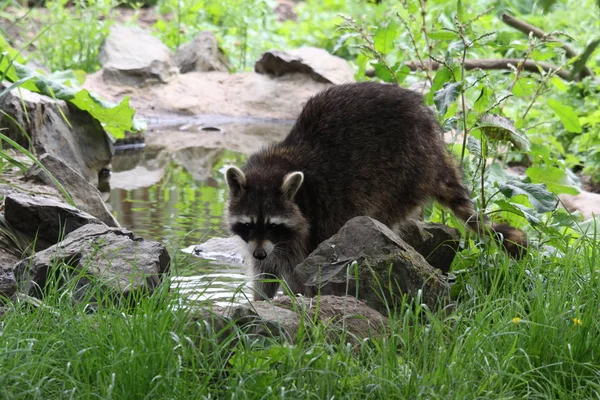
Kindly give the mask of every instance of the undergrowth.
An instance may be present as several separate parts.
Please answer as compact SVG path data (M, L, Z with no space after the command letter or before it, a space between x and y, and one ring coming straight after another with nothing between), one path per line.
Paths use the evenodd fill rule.
M68 285L50 286L42 301L34 306L23 299L12 304L0 323L0 397L13 399L28 398L239 398L243 399L278 398L428 398L592 398L600 392L600 323L598 317L600 283L595 263L600 254L600 242L582 236L561 256L532 255L516 263L500 253L482 254L473 264L469 280L457 295L455 308L437 311L404 302L389 318L389 330L383 337L364 340L358 344L329 338L323 326L308 324L301 329L294 343L286 343L276 338L250 336L231 326L215 330L209 321L192 321L190 310L181 306L183 300L163 286L152 296L136 298L134 309L105 304L92 313L85 301L74 303ZM90 293L97 299L103 299L103 293Z

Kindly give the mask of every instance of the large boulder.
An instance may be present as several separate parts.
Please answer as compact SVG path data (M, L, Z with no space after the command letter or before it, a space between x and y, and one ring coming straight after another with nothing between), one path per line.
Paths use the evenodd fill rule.
M301 73L309 75L317 82L336 84L355 82L353 69L346 60L332 55L323 49L311 47L303 47L301 48L287 51L273 50L265 52L262 56L255 64L255 70L257 73L273 75L277 77L292 73Z
M449 287L441 271L431 266L420 254L382 223L371 218L362 216L354 218L346 223L337 234L325 241L299 265L294 269L299 282L304 282L305 294L312 297L317 294L342 296L353 295L364 301L369 306L385 315L406 295L419 301L434 309L448 299Z
M99 59L103 68L102 75L106 81L129 86L139 86L154 81L166 83L177 73L177 68L172 59L170 50L157 38L140 28L115 25L110 29L110 33L101 46L99 53Z
M61 100L55 99L20 88L12 90L4 96L0 97L0 109L12 118L0 114L0 128L5 128L4 133L25 147L32 147L36 154L42 154L47 153L65 162L69 167L78 172L89 182L96 183L98 179L98 173L109 165L114 151L111 140L101 124L88 113L78 109ZM23 135L22 131L28 132L31 142ZM0 88L5 87L0 84Z
M119 225L116 219L108 210L104 202L98 189L83 178L83 176L71 168L64 162L49 154L45 154L38 158L40 162L66 190L72 197L77 207L81 210L88 213L109 226L118 227ZM45 171L41 169L38 165L34 165L27 171L26 176L30 179L34 179L50 186L55 186L54 182Z
M319 92L329 87L327 83L317 82L306 74L288 74L276 79L270 76L249 72L231 73L214 71L212 72L192 72L176 76L165 85L150 85L143 87L129 87L125 89L108 84L102 77L102 72L89 75L84 87L111 101L119 101L125 93L130 96L130 105L141 115L151 121L154 116L161 117L175 114L189 116L212 115L221 115L283 120L292 120L297 118L307 100ZM219 136L227 140L228 133L224 135L219 132Z
M137 295L151 293L160 282L164 273L168 272L171 258L164 246L157 242L145 240L124 229L108 227L104 225L90 224L73 231L61 242L18 263L15 269L15 276L26 294L38 297L42 296L45 288L50 279L55 284L62 284L66 280L74 278L78 279L75 293L76 298L88 301L101 301L94 295L100 293L116 302L128 303L135 301Z
M29 195L21 193L11 193L5 197L5 219L11 227L23 233L36 242L37 248L45 248L60 241L64 236L81 227L89 224L104 225L101 221L89 214L69 205L50 198Z
M378 338L383 336L389 326L387 318L364 303L351 296L322 296L316 299L302 298L292 298L283 296L276 298L271 302L265 301L256 301L246 305L237 305L221 311L222 315L229 319L247 333L271 337L275 336L280 337L290 342L296 342L298 330L302 324L309 326L315 323L325 327L330 338L335 340L343 335L347 340L356 342L366 338Z
M179 47L176 51L174 59L175 63L182 74L194 71L214 71L229 72L229 65L227 57L223 51L218 46L217 40L214 34L208 31L202 31L192 41Z

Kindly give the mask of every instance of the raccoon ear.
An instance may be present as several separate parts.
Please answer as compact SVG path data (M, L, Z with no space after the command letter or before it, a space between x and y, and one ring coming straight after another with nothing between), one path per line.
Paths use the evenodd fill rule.
M281 188L283 193L287 199L292 200L299 189L303 182L304 177L303 173L299 171L295 171L287 174L284 176L283 181Z
M225 173L225 178L228 185L232 194L236 194L243 190L246 184L246 178L243 172L239 168L232 166L227 169Z

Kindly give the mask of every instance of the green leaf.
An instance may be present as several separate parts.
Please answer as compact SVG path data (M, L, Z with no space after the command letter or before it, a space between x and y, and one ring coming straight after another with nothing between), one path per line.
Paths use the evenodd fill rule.
M384 55L389 53L394 50L394 44L395 40L399 33L396 25L391 23L386 26L380 27L377 29L373 39L374 43L375 49Z
M512 89L512 93L518 97L527 97L533 94L537 87L537 82L531 78L525 77L520 77L515 84Z
M545 184L538 184L526 183L516 180L512 180L499 185L499 189L503 195L509 198L523 194L527 196L531 204L535 210L542 213L552 211L556 208L558 201L553 193L549 192Z
M559 103L558 101L553 99L549 99L548 102L549 107L551 108L560 119L565 129L570 132L577 133L582 133L582 128L575 112L570 106Z
M498 200L494 202L499 208L500 211L508 212L525 218L527 219L527 221L533 224L540 224L540 219L534 213L532 209L524 205L517 203L510 203L505 200ZM514 197L520 197L525 195L519 195Z
M437 109L440 115L444 116L448 108L458 97L461 91L462 87L462 82L456 82L445 85L444 88L436 92L433 99Z
M526 175L530 178L533 183L544 183L553 192L557 194L564 193L575 195L579 193L579 190L576 183L572 181L565 171L566 170L550 166L544 166L542 167L529 167L526 172Z
M134 119L135 111L129 105L129 98L125 97L119 104L114 104L103 100L88 91L84 89L75 89L49 79L34 71L29 68L18 63L14 63L15 70L18 78L24 79L26 78L35 84L35 91L57 99L66 100L76 107L87 112L101 123L105 130L109 133L116 139L124 138L126 132L141 132L145 130L145 122Z
M443 85L452 80L452 71L444 66L437 71L434 77L432 86L429 91L425 98L425 103L429 105L433 104L433 100L434 96L438 90L442 88Z
M505 140L513 144L515 148L526 152L530 151L531 144L526 135L517 129L509 119L497 115L487 114L481 118L477 126L479 127L488 138L498 141Z

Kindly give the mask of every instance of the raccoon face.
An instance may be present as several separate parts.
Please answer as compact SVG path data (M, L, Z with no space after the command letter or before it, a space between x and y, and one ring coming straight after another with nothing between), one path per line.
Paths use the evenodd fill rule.
M248 249L255 259L262 261L273 253L285 255L286 250L294 241L302 239L306 234L307 228L305 220L294 201L294 197L303 182L303 173L298 171L286 174L280 182L279 178L274 182L268 179L260 179L260 177L248 177L239 169L235 167L230 167L225 174L230 191L228 210L228 222L231 232L241 237L248 245Z

